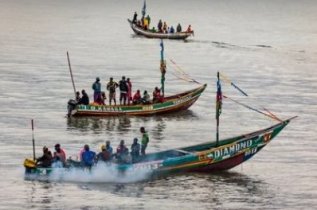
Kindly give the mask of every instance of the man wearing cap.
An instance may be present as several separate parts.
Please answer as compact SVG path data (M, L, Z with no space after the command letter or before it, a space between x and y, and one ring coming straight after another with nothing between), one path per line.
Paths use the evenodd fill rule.
M92 88L94 91L94 102L98 102L98 99L102 98L101 97L101 86L100 79L101 78L97 77L95 82L93 83Z

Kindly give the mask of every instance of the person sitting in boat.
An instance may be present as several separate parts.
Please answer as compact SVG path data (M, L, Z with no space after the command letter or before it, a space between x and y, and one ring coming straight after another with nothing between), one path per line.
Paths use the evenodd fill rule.
M156 27L152 27L152 29L150 31L154 33L156 33L157 32L155 28Z
M116 88L119 86L117 82L114 81L112 77L111 76L110 80L107 85L107 89L109 92L109 105L111 105L111 101L113 100L115 105L116 105Z
M163 99L161 95L161 90L157 87L156 86L153 92L153 103L160 103L164 100Z
M126 105L127 97L128 90L128 86L126 81L125 76L122 76L122 81L121 79L119 83L120 95L120 106L121 104Z
M127 78L126 82L128 89L127 93L127 97L128 105L130 105L132 101L132 84L130 78Z
M146 132L144 127L141 127L140 130L141 134L142 132L141 148L141 154L144 155L145 155L145 151L149 142L149 137L147 132Z
M141 21L139 20L137 20L137 24L136 22L137 27L143 27L141 25Z
M173 27L174 26L171 26L169 32L169 33L173 34L175 31Z
M191 29L191 25L189 25L186 31L188 33L193 33L193 30Z
M102 92L98 97L95 103L98 105L105 105L105 100L107 99L105 93L106 92Z
M43 155L40 157L36 159L36 165L39 167L43 167L48 168L46 167L51 167L52 162L53 158L51 151L45 146L43 148Z
M110 144L110 141L106 141L106 147L105 145L106 150L110 155L111 160L113 156L113 149Z
M76 98L75 99L77 103L80 101L81 97L80 96L80 92L78 90L76 93Z
M60 144L56 144L55 147L54 158L53 156L55 162L56 161L61 161L63 164L63 166L66 166L66 155L65 151L61 148Z
M143 94L142 101L143 104L150 104L150 96L147 91L146 89Z
M93 83L92 88L94 91L94 102L97 102L97 99L100 97L101 93L101 86L100 79L101 78L97 77L95 82Z
M106 150L106 146L104 145L102 145L101 148L101 152L98 153L97 157L97 161L107 162L111 160L111 154Z
M82 96L79 101L78 104L89 105L89 97L87 93L86 93L84 89L80 92L82 92Z
M182 28L179 22L176 29L177 33L178 33L182 32Z
M90 149L88 145L86 144L84 147L84 152L83 150L81 161L83 166L86 167L91 168L93 165L96 157L96 153L92 151L90 151Z
M138 139L136 138L134 138L133 143L131 146L131 153L132 163L134 163L138 161L140 156L140 144L138 143Z
M163 27L162 29L163 25L161 18L158 23L158 26L157 27L159 32L162 33L163 31Z
M119 163L126 163L128 162L127 158L128 159L129 150L128 149L125 145L125 144L124 140L121 140L119 146L117 147L116 156L117 159Z
M142 98L141 97L140 90L136 90L138 91L134 94L133 99L133 103L134 105L142 103Z
M135 24L137 23L137 12L135 12L133 18L132 23Z

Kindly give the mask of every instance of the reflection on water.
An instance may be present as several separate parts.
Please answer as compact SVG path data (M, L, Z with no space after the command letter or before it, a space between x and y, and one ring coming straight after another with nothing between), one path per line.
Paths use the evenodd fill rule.
M133 124L146 124L150 122L155 124L153 129L149 131L155 139L162 139L163 137L162 133L166 127L166 121L174 120L177 121L181 121L183 120L197 118L194 112L190 110L185 110L176 113L154 116L137 116L139 117L131 116L121 116L97 117L89 117L67 118L67 130L77 130L85 133L88 131L92 131L97 134L102 132L100 131L105 131L109 134L114 133L121 134L128 133Z

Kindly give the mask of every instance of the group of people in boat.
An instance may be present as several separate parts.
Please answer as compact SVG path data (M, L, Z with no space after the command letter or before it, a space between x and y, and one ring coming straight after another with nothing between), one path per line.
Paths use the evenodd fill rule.
M142 17L139 21L137 18L137 12L135 12L133 16L132 23L141 28L145 30L148 30L154 33L158 32L159 33L170 33L170 34L183 32L182 29L182 27L180 23L179 22L176 28L175 28L172 26L168 26L166 22L164 20L164 22L160 19L156 28L153 26L152 28L150 27L151 19L149 15L145 16L147 17ZM191 27L191 25L189 25L186 31L183 31L189 33L193 33L193 31Z
M144 90L142 97L139 88L132 97L132 83L130 79L122 75L122 79L118 83L111 77L109 81L106 86L107 91L109 92L108 96L109 100L109 105L113 105L111 104L117 105L116 96L116 89L119 88L120 94L119 100L121 105L134 105L141 104L160 103L164 101L164 98L161 92L160 88L156 87L154 88L152 100L147 90ZM98 76L93 84L92 83L92 88L94 92L93 98L94 98L93 105L106 105L106 101L107 97L105 92L102 89L102 85ZM85 90L82 90L80 96L80 91L76 92L76 104L90 105L89 97Z
M110 141L106 141L106 144L101 146L101 150L98 154L90 149L89 145L86 144L79 152L79 160L81 166L90 168L94 165L99 162L106 162L104 163L116 162L120 164L129 163L135 163L141 160L145 156L145 152L149 142L149 136L144 127L140 127L140 131L142 135L141 140L141 145L138 141L138 138L134 138L131 147L130 152L125 143L122 139L116 150L116 153L114 153ZM44 168L52 167L56 168L69 167L66 158L66 153L64 149L62 149L60 144L55 144L55 150L53 154L45 145L43 148L43 155L35 160L38 167L46 167Z

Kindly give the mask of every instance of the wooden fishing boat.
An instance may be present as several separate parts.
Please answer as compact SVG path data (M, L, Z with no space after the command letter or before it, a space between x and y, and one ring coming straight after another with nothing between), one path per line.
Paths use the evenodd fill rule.
M217 171L228 170L248 160L261 150L287 126L292 119L296 118L296 116L285 120L281 120L271 113L270 115L261 112L253 108L251 110L256 111L280 122L269 127L249 133L230 138L219 140L219 118L221 111L222 97L228 98L227 96L223 96L221 90L220 78L218 72L216 114L217 124L216 141L210 141L203 143L186 147L148 154L140 157L133 163L127 159L124 163L118 163L114 161L109 161L106 165L109 167L114 168L114 172L123 175L127 172L131 176L141 170L145 170L147 174L146 178L164 176L177 173L198 172L211 173ZM27 176L31 175L37 177L46 176L57 170L62 170L66 173L74 169L86 170L79 161L68 160L67 168L43 168L39 167L35 164L35 160L34 137L33 139L33 159L26 159L24 163L25 171ZM99 165L105 163L97 163L89 169L93 172ZM231 82L231 85L241 92L246 93ZM251 108L249 105L244 107Z
M163 102L159 103L146 104L132 105L76 105L74 109L71 112L71 116L111 116L130 115L137 116L154 115L170 113L188 109L199 97L206 87L206 84L197 88L178 94L170 96L164 98Z
M193 32L185 32L167 33L153 32L149 30L146 30L141 27L139 27L135 24L129 19L128 20L128 21L132 30L133 30L135 34L143 36L149 38L168 39L180 40L184 40L188 38L189 36L193 35Z
M99 105L94 103L87 105L78 104L75 100L71 99L68 103L68 116L75 116L73 117L82 116L113 116L128 115L139 116L156 115L170 113L188 109L200 96L205 89L207 85L201 85L197 88L190 90L177 94L169 96L165 96L165 86L166 62L164 59L164 45L162 39L160 44L161 48L161 58L160 62L161 80L161 86L160 90L162 93L162 98L161 102L157 102L148 104L126 105ZM69 57L67 53L68 59L70 72L73 83L75 98L76 96L76 92L75 85L73 79ZM194 82L198 83L197 81Z
M131 172L143 169L147 169L150 176L163 176L176 173L195 172L203 172L207 173L231 169L249 159L253 156L269 143L293 118L291 118L267 128L243 135L222 140L218 142L208 142L201 144L175 149L154 153L148 154L140 159L140 161L136 163L127 163L123 164L111 163L120 172L129 170ZM47 175L54 171L54 168L44 168L36 167L33 160L29 159L26 159L24 164L26 171L26 175ZM69 167L64 169L66 172L75 168L80 167L80 164L73 161L69 161Z

